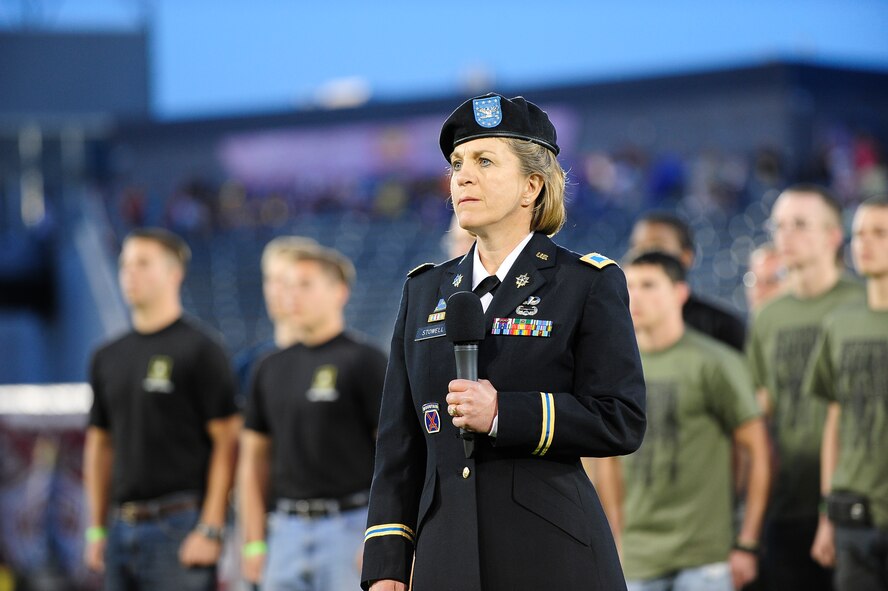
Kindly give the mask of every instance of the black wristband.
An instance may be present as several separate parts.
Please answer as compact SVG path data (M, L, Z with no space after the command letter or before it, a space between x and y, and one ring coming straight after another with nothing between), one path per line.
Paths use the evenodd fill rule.
M760 549L760 545L756 542L743 542L739 540L735 540L731 549L751 554L758 556Z
M224 538L224 528L214 526L201 522L195 526L194 531L213 541L222 542Z

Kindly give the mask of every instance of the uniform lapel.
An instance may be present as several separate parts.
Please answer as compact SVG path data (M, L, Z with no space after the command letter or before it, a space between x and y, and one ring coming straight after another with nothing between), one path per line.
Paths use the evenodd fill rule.
M475 245L469 251L457 264L442 275L442 282L439 289L441 296L446 302L451 295L459 291L472 291L473 256Z
M514 316L515 309L530 296L538 292L547 281L545 269L554 267L556 255L556 246L546 235L539 233L535 233L518 257L504 280L496 292L485 316L486 324L491 327L494 318L504 318Z

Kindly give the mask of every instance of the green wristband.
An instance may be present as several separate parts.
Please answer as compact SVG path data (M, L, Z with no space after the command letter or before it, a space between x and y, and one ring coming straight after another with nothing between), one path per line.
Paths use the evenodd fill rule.
M100 526L93 526L87 528L85 532L85 537L86 541L91 543L103 540L107 537L107 532L105 528Z
M267 543L263 540L256 540L244 544L242 551L243 557L250 557L267 554Z

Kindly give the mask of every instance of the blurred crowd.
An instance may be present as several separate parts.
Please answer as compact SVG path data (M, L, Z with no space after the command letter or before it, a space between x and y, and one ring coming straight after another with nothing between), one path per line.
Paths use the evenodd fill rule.
M872 136L837 127L819 141L815 156L795 170L789 170L788 156L776 147L762 147L749 154L713 149L690 154L657 153L632 145L611 151L587 151L579 153L570 166L569 206L572 214L582 220L612 209L632 214L649 209L681 210L691 217L712 215L731 216L760 201L772 202L778 191L799 177L831 189L843 206L854 207L863 195L880 193L888 189L888 167L883 148ZM262 228L283 228L298 217L319 213L357 213L375 217L396 218L411 212L430 225L447 224L448 212L441 206L448 191L444 174L432 177L407 179L396 177L368 178L358 182L338 183L336 179L326 179L321 186L261 188L247 186L236 179L214 179L199 177L184 179L176 190L167 195L153 194L151 187L136 185L111 187L105 199L120 231L148 225L161 225L186 236L204 236L221 232Z

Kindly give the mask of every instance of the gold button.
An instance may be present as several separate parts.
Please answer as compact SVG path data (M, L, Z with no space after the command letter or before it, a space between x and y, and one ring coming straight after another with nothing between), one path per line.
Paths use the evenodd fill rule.
M466 479L470 477L471 471L469 467L464 467L462 474L463 478Z

